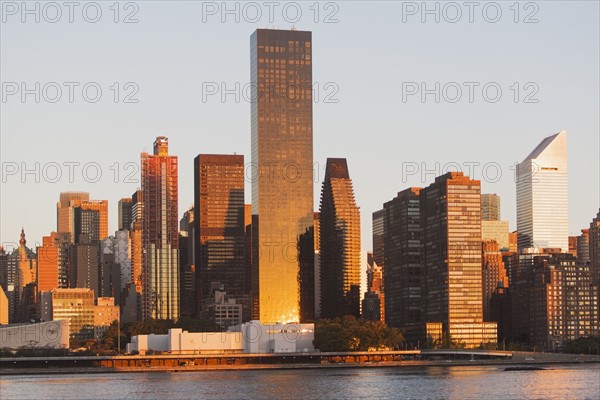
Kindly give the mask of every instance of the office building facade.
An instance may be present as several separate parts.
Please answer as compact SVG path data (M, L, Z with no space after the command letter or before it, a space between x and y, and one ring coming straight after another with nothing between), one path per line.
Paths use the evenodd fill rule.
M313 237L313 200L312 47L311 32L257 29L251 37L251 71L252 93L251 115L252 181L252 239L253 243L252 288L253 317L262 322L297 322L307 318L304 313L314 314L314 299L301 298L311 294L299 287L315 284L301 279L312 273L300 270L308 268L314 271L314 264L298 251L300 240L308 235ZM308 250L314 260L314 247L306 240L301 250ZM301 304L313 304L312 309L301 310Z
M333 318L348 315L360 316L361 276L360 212L355 200L352 182L350 178L346 159L338 158L329 158L327 162L325 178L322 188L319 225L320 235L320 280L321 316L325 318Z
M559 248L564 252L568 252L568 176L567 153L567 131L562 131L545 139L516 167L517 218L518 246L520 250L524 248Z

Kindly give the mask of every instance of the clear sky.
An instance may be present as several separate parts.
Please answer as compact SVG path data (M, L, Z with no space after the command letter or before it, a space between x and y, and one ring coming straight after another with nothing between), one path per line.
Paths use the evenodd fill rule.
M480 2L471 10L462 3L427 3L430 10L439 7L439 23L433 14L422 14L422 2L326 2L318 4L281 2L272 9L272 23L267 3L227 3L232 14L225 14L221 2L155 1L120 3L116 24L114 2L97 2L102 13L98 19L96 6L82 1L73 11L73 22L69 23L69 9L58 2L60 10L39 2L39 22L22 10L21 2L3 2L0 47L2 92L1 115L1 243L17 243L21 226L25 227L30 247L56 228L56 205L60 191L88 191L93 199L109 199L109 232L117 229L117 199L130 196L139 185L139 152L151 150L155 136L168 135L171 153L180 156L179 214L193 203L193 158L200 153L238 153L250 160L250 103L244 99L243 87L250 81L250 34L259 27L313 31L313 78L319 91L314 103L314 160L321 167L315 187L315 210L318 206L326 157L347 157L362 220L363 249L371 249L371 214L407 186L427 186L441 171L459 168L482 181L482 191L496 193L502 197L502 216L516 228L514 164L520 161L545 137L564 129L568 131L570 232L577 235L599 211L599 2L595 1L566 2L554 1L521 2ZM239 82L239 98L208 94L215 84L233 90ZM35 83L40 82L40 103L35 103L35 93L20 97L23 88L35 91ZM34 170L39 162L39 183L34 173L22 176L23 168ZM97 102L93 103L97 86L103 91ZM246 184L246 200L250 202L250 183ZM73 89L73 102L69 102L69 84ZM123 23L125 18L137 19L138 23ZM421 89L431 90L422 100ZM436 81L440 100L435 102ZM55 102L58 87L63 96ZM69 164L74 172L70 183ZM97 166L103 175L96 179Z

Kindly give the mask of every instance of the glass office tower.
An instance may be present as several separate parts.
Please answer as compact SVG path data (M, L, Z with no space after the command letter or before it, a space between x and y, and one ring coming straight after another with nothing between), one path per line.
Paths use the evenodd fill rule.
M253 317L265 323L310 320L314 315L314 242L307 237L313 238L313 148L312 125L312 61L311 32L257 29L251 37L251 70L252 92L251 116L252 180L252 238L253 246L252 285Z
M143 211L142 216L142 279L143 285L142 314L143 318L167 319L178 319L180 315L179 304L179 271L178 192L178 158L168 154L168 138L161 136L154 141L154 153L151 155L145 152L141 154Z

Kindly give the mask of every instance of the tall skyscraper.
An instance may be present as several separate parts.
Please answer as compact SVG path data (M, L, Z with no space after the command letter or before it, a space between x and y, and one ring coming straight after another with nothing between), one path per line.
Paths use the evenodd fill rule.
M423 322L423 294L424 276L422 262L422 236L420 200L421 188L413 187L402 191L393 199L385 203L383 208L384 214L384 258L383 278L385 286L385 319L387 324L393 327L404 329L408 325Z
M481 205L482 221L499 221L501 216L500 197L496 194L481 194Z
M131 225L133 220L132 217L132 209L133 205L132 198L121 198L118 203L118 231L127 230L131 230Z
M142 304L142 318L175 319L180 317L179 302L179 267L178 242L179 238L178 221L178 158L168 154L168 137L160 136L155 139L153 155L145 152L141 153L141 189L144 207L142 215L142 281L144 286Z
M61 192L57 206L57 232L62 233L71 233L71 241L75 242L75 228L74 224L75 222L74 211L75 207L79 206L83 201L89 201L89 193L85 192Z
M194 220L197 242L195 246L197 264L196 273L196 286L199 291L197 310L208 319L207 310L214 310L210 303L214 303L215 297L211 288L213 284L220 283L229 297L244 303L244 310L249 320L249 289L247 285L246 272L245 245L244 159L244 155L223 155L201 154L194 159Z
M450 172L436 178L435 182L422 190L420 196L423 249L423 264L425 275L425 322L441 322L443 328L453 340L464 342L469 348L487 342L496 342L496 323L483 323L482 294L482 258L480 181L471 179L460 172Z
M372 213L372 236L373 256L375 263L380 266L384 266L384 220L385 210L381 209Z
M568 190L567 167L567 131L562 131L545 139L516 167L517 217L518 244L519 250L532 247L539 248L559 248L564 252L568 252Z
M191 317L196 315L197 304L196 291L196 278L195 255L194 256L195 246L194 241L196 236L194 225L194 207L192 206L185 212L180 220L179 248L180 274L180 312L181 316Z
M360 316L361 278L360 210L355 201L352 182L350 178L346 159L340 158L329 158L327 161L325 177L322 188L320 211L320 230L321 316L325 318L331 318L349 315Z
M302 279L311 273L300 270L307 268L314 269L312 263L299 252L299 245L304 235L313 235L313 147L312 124L312 51L311 32L257 29L251 37L251 76L253 101L251 105L252 161L254 168L252 180L253 234L253 265L252 269L253 317L264 323L299 321L310 317L303 316L304 312L314 315L314 310L301 310L301 304L314 304L314 299L301 298L310 295L310 290L301 290L301 286L309 286L314 284ZM314 257L314 251L311 244L310 254Z

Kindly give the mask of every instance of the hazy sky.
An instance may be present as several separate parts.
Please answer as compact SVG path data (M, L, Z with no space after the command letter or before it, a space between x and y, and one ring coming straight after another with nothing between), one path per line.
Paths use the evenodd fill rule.
M564 129L568 131L570 234L588 226L599 209L599 2L538 1L513 7L513 2L480 2L471 10L462 3L427 3L430 10L439 9L439 23L433 14L422 14L422 2L366 2L280 3L271 9L274 20L270 22L268 3L227 3L232 13L223 13L222 2L173 2L151 1L120 3L118 17L112 2L79 2L69 23L69 9L61 3L27 3L31 10L39 8L39 23L33 14L23 14L21 2L3 2L0 47L2 92L1 115L1 243L17 243L21 226L25 227L30 247L56 228L56 203L61 191L89 191L93 199L109 199L109 232L116 230L118 198L130 196L139 185L139 152L151 150L155 136L168 135L171 153L180 156L179 210L181 215L193 201L193 158L200 153L238 153L250 160L250 104L245 98L244 86L250 81L250 34L259 27L313 31L313 77L317 89L314 107L314 159L321 169L314 189L317 210L326 157L347 157L361 216L363 249L371 249L371 214L407 186L428 186L442 171L459 168L482 182L482 191L498 193L502 199L502 215L515 230L515 187L513 165L523 159L543 138ZM208 94L214 87L235 91L237 82L239 98ZM250 183L246 184L246 200L250 202ZM22 176L23 168L35 171L39 171ZM23 99L21 89L32 90ZM103 94L95 101L98 86ZM40 98L36 104L36 81ZM430 90L423 99L421 89Z

